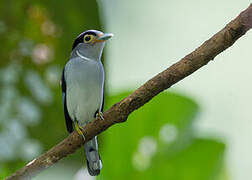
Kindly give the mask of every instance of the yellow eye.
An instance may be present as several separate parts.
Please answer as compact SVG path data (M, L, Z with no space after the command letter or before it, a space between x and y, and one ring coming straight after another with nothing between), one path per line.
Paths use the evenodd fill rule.
M83 39L84 41L84 43L91 43L89 42L93 41L94 37L95 39L94 35L90 35L89 34L85 35Z

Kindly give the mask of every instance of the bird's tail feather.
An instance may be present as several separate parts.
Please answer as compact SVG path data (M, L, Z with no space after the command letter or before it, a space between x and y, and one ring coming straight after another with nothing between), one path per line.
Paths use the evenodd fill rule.
M100 156L98 152L98 148L97 137L95 136L94 138L87 142L84 146L86 156L88 171L91 176L96 176L100 174L100 170L102 169L102 162Z

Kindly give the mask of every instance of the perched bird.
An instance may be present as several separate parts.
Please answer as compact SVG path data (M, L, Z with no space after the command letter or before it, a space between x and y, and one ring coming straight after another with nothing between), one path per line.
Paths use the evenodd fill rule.
M110 33L105 33L95 30L89 30L80 34L74 41L70 58L63 70L61 82L63 97L65 121L68 132L71 133L74 129L85 138L81 130L81 126L85 126L89 122L95 120L96 117L103 119L102 115L104 100L104 72L103 65L101 61L101 57L106 40L110 39L114 35ZM87 142L84 146L89 174L93 176L99 175L102 165L98 149L97 137L95 137Z

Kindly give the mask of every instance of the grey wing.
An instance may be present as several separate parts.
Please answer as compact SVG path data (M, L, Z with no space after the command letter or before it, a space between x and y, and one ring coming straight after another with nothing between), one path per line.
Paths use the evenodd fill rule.
M74 128L73 130L73 126L72 122L73 122L70 117L68 112L66 100L66 94L67 96L66 87L66 83L64 75L65 68L64 67L62 74L61 81L62 93L63 97L64 113L65 119L67 130L69 133L73 132Z
M102 101L101 112L103 112L104 108L104 99L105 101L104 92L104 85L103 87L103 94Z
M99 111L102 112L103 112L104 108L104 100L105 98L104 93L105 95L104 89L105 85L104 84L104 71L103 66L104 65L100 64L102 66L100 66L102 69L102 85L103 83L102 87L102 91L101 95L102 97L102 101L100 106L99 109L97 109L94 115L94 118L96 118L96 116Z
M104 91L105 87L104 89L105 85L105 80L104 82L105 77L104 79L105 75L103 65L101 62L100 66L101 64L102 74L102 80L103 78L102 82L103 80L102 94L102 104L100 110L102 113L104 109L104 100L105 98L104 96L105 92Z
M100 112L103 112L104 108L104 86L103 88L103 93L102 97L103 95L102 100L101 107L98 109L96 111L94 115L94 118L98 117L96 116L99 111L100 108Z

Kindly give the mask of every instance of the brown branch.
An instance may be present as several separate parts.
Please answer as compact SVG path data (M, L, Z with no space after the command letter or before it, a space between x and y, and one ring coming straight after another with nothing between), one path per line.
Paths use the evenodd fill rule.
M29 179L45 169L51 166L61 159L74 152L88 140L102 132L114 124L126 121L130 113L142 106L153 98L153 97L194 72L215 58L220 53L229 47L233 45L234 42L248 31L252 26L252 4L232 21L228 24L220 31L204 43L198 48L164 71L155 76L123 100L112 106L109 110L104 113L104 120L98 119L90 123L84 128L86 140L84 141L75 131L61 142L42 155L35 159L6 179L6 180Z

